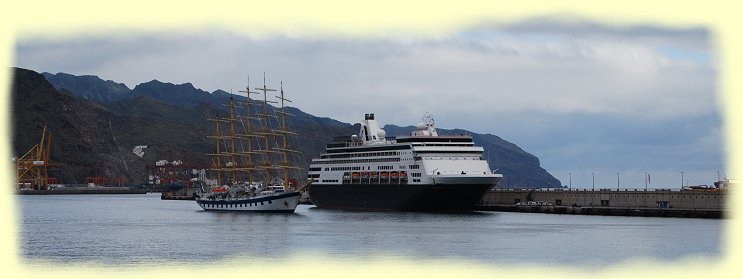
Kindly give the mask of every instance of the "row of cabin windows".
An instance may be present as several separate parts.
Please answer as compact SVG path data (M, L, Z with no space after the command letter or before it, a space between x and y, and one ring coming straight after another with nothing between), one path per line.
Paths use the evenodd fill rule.
M429 160L482 160L482 157L463 157L445 156L439 156L435 157L423 157L424 159ZM421 160L421 157L415 157L416 160Z
M250 207L257 206L258 202L254 203L240 204L205 204L204 206L208 208L235 208ZM268 204L272 204L272 200L268 200ZM263 200L262 202L261 200L260 205L264 205L264 204Z
M364 167L362 166L356 166L354 167L326 167L325 166L324 171L335 171L352 170L364 170ZM369 167L367 165L367 171Z
M343 164L362 163L383 162L398 162L402 159L398 157L394 158L383 158L361 159L340 160L324 161L313 161L314 164Z
M325 182L336 183L340 180L323 180L320 182Z
M389 178L391 177L385 178L378 177L376 178L367 177L358 179L357 178L351 179L346 179L342 180L342 184L370 184L374 183L387 184L408 184L408 179L404 177L394 178Z
M325 168L325 171L329 171L327 170L334 171L341 171L356 170L360 170L363 168L359 166L354 166L356 167L335 167ZM318 169L319 171L319 168Z
M401 152L393 151L388 151L384 152L375 152L359 153L337 154L332 154L321 155L320 158L323 159L343 158L366 157L392 156L399 156Z
M420 177L423 175L420 173L411 173L411 176L414 177Z
M631 197L648 198L654 198L657 196L655 195L630 195ZM703 196L693 196L694 199L695 198L718 198L718 196L717 195L711 196L701 195ZM683 195L676 196L672 195L671 198L687 198L687 197L691 199L692 197ZM627 195L623 194L608 194L611 196L627 197ZM592 193L590 196L594 196ZM604 195L606 194L601 194Z
M326 167L325 166L324 171L344 171L363 170L366 169L362 166L355 166L351 167L349 166L347 167ZM399 169L404 170L407 166L411 169L420 169L420 165L399 165ZM389 166L377 166L377 170L394 170L394 166L391 166L387 165ZM319 171L323 170L323 168L310 168L310 171ZM367 166L366 170L370 170L370 166ZM308 177L310 177L309 174Z
M474 146L474 143L467 143L461 144L463 143L458 143L454 144L454 143L445 144L435 143L437 144L427 143L419 144L421 143L415 143L417 144L412 144L412 146L460 146L467 147Z

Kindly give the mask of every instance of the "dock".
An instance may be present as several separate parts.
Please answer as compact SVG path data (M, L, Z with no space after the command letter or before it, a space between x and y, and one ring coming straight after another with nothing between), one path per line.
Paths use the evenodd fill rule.
M16 191L16 194L23 195L67 195L90 194L143 194L148 193L146 189L126 187L62 187L58 188L53 188L46 190L30 190L22 189Z
M557 189L492 189L486 193L477 205L475 210L488 211L521 212L561 214L592 215L665 217L710 218L720 219L727 215L725 209L727 190L713 190L637 189L569 189L559 188Z
M162 192L161 197L162 200L195 200L196 196L199 191L199 188L189 187L185 187L177 190L171 190L173 191L167 190Z

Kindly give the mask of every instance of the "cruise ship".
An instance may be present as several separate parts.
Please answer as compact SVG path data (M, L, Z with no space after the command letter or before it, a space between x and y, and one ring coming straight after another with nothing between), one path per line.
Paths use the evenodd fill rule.
M364 115L358 135L336 138L319 157L312 160L307 177L311 182L308 191L311 202L318 208L369 211L471 211L487 190L496 185L503 175L492 171L483 156L484 150L482 146L475 146L471 135L438 135L432 117L428 114L409 136L388 137L375 119L374 113Z

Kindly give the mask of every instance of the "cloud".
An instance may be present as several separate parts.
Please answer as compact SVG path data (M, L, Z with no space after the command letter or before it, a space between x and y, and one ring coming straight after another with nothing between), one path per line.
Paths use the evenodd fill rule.
M131 86L154 79L175 83L190 82L207 92L219 89L236 92L246 86L248 75L252 87L259 87L265 71L269 87L277 87L280 80L296 106L309 113L354 123L365 113L375 112L382 124L414 125L426 111L433 113L440 127L467 129L482 133L494 133L521 146L541 158L549 170L559 162L585 168L584 161L603 166L632 167L627 163L643 153L654 155L647 162L696 160L684 148L696 150L704 163L720 155L719 134L707 133L705 127L719 129L716 87L717 70L708 31L695 27L680 29L644 26L612 27L586 22L544 18L508 25L487 24L468 30L435 37L397 35L370 39L307 35L299 33L251 36L216 29L194 32L146 33L115 37L80 38L76 40L52 41L29 38L18 42L16 65L40 71L93 74ZM587 129L600 132L593 135L586 133ZM675 145L682 136L685 142ZM697 146L689 142L704 143Z

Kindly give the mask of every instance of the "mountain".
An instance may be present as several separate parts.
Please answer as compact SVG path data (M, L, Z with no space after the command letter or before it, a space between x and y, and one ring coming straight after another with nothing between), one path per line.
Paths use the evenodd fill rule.
M127 97L131 90L123 83L117 83L110 80L105 81L96 76L91 75L77 76L64 73L53 74L45 72L41 74L58 90L65 90L84 99L103 104L107 104Z
M199 164L209 164L209 158L203 154L213 152L213 142L205 136L213 133L213 124L205 119L228 114L225 104L232 98L239 104L246 102L247 98L219 90L210 93L196 88L190 83L176 85L155 80L137 85L134 89L124 93L106 92L102 89L98 91L101 96L120 96L109 101L98 101L85 97L84 93L92 90L85 87L62 87L58 78L46 79L32 71L21 69L15 69L13 93L14 118L14 146L16 154L26 151L39 140L42 123L46 123L54 134L52 156L52 161L63 163L70 172L62 182L81 181L85 176L104 175L126 175L131 183L142 183L148 178L145 166L161 159L176 160ZM437 129L443 134L471 134L476 144L484 146L489 164L505 175L500 187L528 187L559 186L560 182L539 166L539 159L513 144L494 135L480 134L458 129ZM313 158L318 156L335 136L347 136L358 132L359 126L345 123L325 117L316 117L293 107L286 107L285 111L295 116L287 119L288 123L301 137L290 140L302 152L299 164L306 167ZM387 136L405 135L415 128L386 125ZM79 77L81 81L65 76L66 84L88 84L93 87L113 89L118 87L101 87L92 82L85 83L91 76ZM132 148L138 145L148 145L144 157L140 158L132 153ZM263 111L262 107L253 103L252 113Z
M213 95L208 92L196 88L190 83L186 83L177 85L170 83L164 83L157 80L153 80L148 82L137 85L131 92L132 96L148 96L170 105L185 107L191 107L205 103L209 103L212 99Z
M13 132L12 138L14 154L18 156L24 154L39 142L43 127L46 126L52 137L50 162L64 164L60 168L50 169L50 175L58 178L66 183L83 183L86 176L115 176L124 175L128 177L129 181L146 175L143 164L136 164L137 157L121 143L113 129L120 123L131 122L129 118L117 116L100 104L85 100L54 88L45 77L33 71L15 68L13 74L12 98Z

